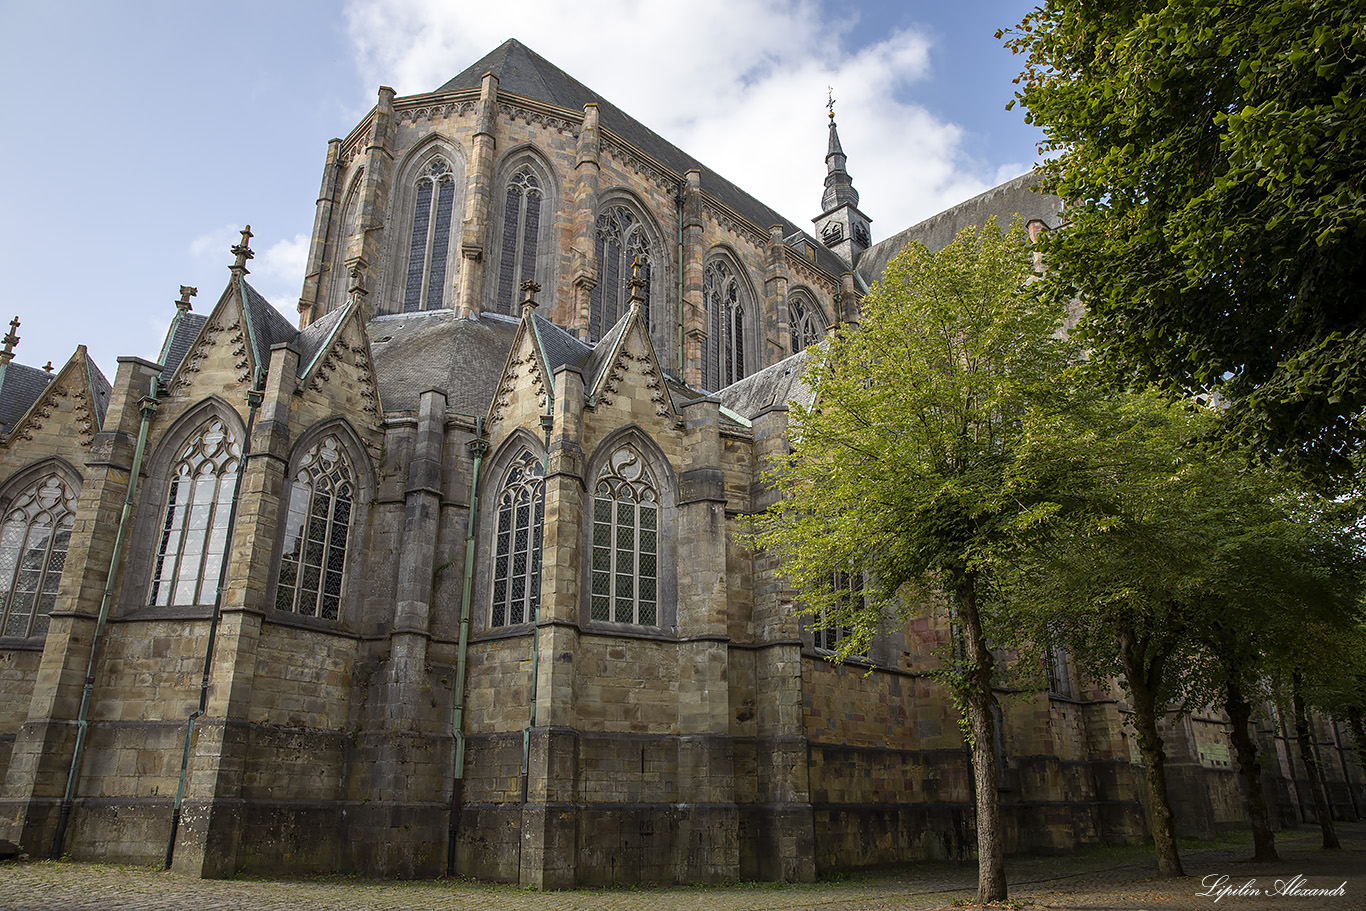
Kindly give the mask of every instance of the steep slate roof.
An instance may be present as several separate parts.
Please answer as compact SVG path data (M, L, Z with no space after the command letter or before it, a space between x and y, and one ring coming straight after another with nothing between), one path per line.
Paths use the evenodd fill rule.
M775 405L784 406L793 401L808 406L815 400L812 391L801 379L801 375L808 361L811 349L804 349L721 390L718 394L723 406L749 419L765 409Z
M520 320L492 312L461 320L452 310L376 316L367 326L381 399L387 412L417 410L422 391L436 388L447 393L447 410L466 415L484 415L494 396Z
M208 316L186 311L178 311L169 328L159 361L164 366L158 382L163 384L168 383L184 359L207 320Z
M299 332L292 323L243 279L240 283L242 291L243 306L246 314L250 340L257 363L263 367L269 364L270 350L275 344L283 342L295 342Z
M593 350L591 346L582 342L572 334L537 314L532 314L541 345L542 352L552 377L555 370L566 364L582 368L588 361Z
M785 218L636 120L583 84L515 39L510 39L438 88L438 93L480 88L483 74L492 72L499 77L498 91L553 104L572 111L581 111L586 103L595 102L599 105L600 123L629 143L680 175L692 169L700 170L702 188L763 230L782 223L785 237L796 231L804 231L797 223ZM847 265L813 238L818 264L836 277L849 269Z
M8 434L34 404L55 376L43 370L26 366L12 361L0 368L0 434Z
M1052 195L1035 192L1031 189L1037 182L1037 176L1031 171L942 212L873 245L858 258L857 271L866 284L879 280L891 259L911 242L920 242L934 253L950 244L960 230L969 225L982 225L994 214L1000 227L1005 228L1017 213L1026 222L1040 220L1051 230L1058 228L1064 221L1061 200Z
M85 359L88 369L87 377L96 413L95 428L100 429L106 416L112 385L95 363L87 355Z
M299 352L298 372L301 377L305 375L326 346L338 326L349 309L347 305L327 313L312 322L305 328L298 332L297 345Z

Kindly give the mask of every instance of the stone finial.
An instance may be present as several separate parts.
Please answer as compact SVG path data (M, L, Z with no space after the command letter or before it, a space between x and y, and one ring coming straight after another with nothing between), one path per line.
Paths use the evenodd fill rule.
M188 312L193 309L189 298L197 295L197 288L194 287L181 285L179 288L180 297L175 303L178 310L182 312Z
M631 309L639 311L644 306L644 290L647 284L646 280L641 277L642 265L639 256L635 256L632 265L632 277L628 282L629 294L628 305Z
M368 294L364 281L364 271L359 261L351 263L348 274L349 278L348 289L348 302L358 306Z
M50 374L54 372L55 368L51 360L48 360L43 369L45 372Z
M234 245L231 249L236 258L231 270L234 274L242 275L249 274L246 265L246 261L254 257L254 253L249 246L249 240L253 235L248 224L241 232L242 239L238 245Z
M7 364L13 359L14 355L13 350L20 338L17 334L17 330L21 322L16 315L10 322L10 332L3 337L3 349L0 349L0 365Z
M521 283L520 287L524 294L524 297L521 303L524 315L535 310L539 303L535 299L535 294L541 290L541 285L532 279L526 279Z

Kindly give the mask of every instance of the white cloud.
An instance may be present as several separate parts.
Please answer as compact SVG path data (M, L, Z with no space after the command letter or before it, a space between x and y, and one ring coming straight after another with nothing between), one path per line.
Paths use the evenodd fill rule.
M985 172L963 146L963 130L902 99L906 87L928 74L930 38L914 31L895 30L876 43L850 49L845 22L826 17L816 0L698 0L687 5L604 0L589 5L547 0L523 0L514 4L453 4L445 0L351 0L345 18L363 76L373 85L390 84L402 95L433 90L510 37L515 37L804 228L818 211L825 173L826 125L823 108L827 86L834 86L841 137L864 210L875 220L874 237L884 237L988 187L1001 174Z
M232 261L231 248L241 240L241 226L231 223L212 228L194 237L189 244L188 253L196 260L216 261L221 259L225 269Z

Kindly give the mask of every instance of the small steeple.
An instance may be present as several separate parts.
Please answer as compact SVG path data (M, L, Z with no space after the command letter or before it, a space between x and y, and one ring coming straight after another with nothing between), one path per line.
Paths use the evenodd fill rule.
M829 123L828 128L827 176L825 180L825 190L822 197L822 210L828 212L842 205L858 205L859 195L852 183L852 179L846 170L847 158L842 148L837 129L834 110L833 88L829 88L827 106Z
M249 240L253 236L249 224L241 232L241 242L231 248L231 252L235 255L236 259L230 270L234 275L245 275L250 273L246 266L246 261L254 257L254 253L249 246Z
M3 349L0 349L0 366L8 364L14 357L14 348L20 339L17 335L17 330L21 322L16 315L10 322L10 332L2 338Z
M834 110L833 88L829 88L826 105L828 120L827 174L821 202L821 214L813 219L817 234L823 244L848 265L853 267L860 254L871 245L869 226L872 220L858 209L859 195L846 168L847 160L838 133Z

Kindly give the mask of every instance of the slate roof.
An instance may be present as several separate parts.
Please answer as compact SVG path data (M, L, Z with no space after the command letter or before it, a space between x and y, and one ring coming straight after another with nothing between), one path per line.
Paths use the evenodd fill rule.
M87 356L85 360L88 370L87 377L95 407L96 415L96 428L102 428L109 402L112 385L95 363Z
M160 358L163 368L159 381L163 385L168 383L188 353L190 348L207 320L208 316L186 311L178 311L167 333Z
M878 280L893 257L911 242L921 242L933 253L949 245L961 229L969 225L983 225L993 214L1003 229L1017 213L1027 222L1036 219L1043 221L1050 230L1058 228L1065 220L1062 215L1062 200L1052 195L1035 192L1031 189L1037 182L1037 176L1031 171L939 213L868 248L858 259L857 272L868 285Z
M422 391L438 388L447 394L447 409L452 412L477 416L488 412L519 324L517 318L486 312L475 318L460 318L451 310L377 316L367 326L380 395L386 412L417 410Z
M784 406L793 401L803 405L810 405L815 400L812 391L800 378L809 358L811 349L804 350L738 381L717 393L723 406L749 419L753 419L759 412L775 405Z
M581 368L587 363L593 351L591 346L580 341L577 337L555 324L534 313L533 317L541 343L542 352L547 362L547 366L552 376L559 367L567 364Z
M264 366L269 363L271 348L276 344L284 342L295 342L299 333L292 323L243 279L240 283L250 336L257 364Z
M573 111L581 111L586 103L595 102L599 105L600 123L629 143L680 175L692 169L700 170L702 188L762 229L782 223L784 236L804 229L767 206L689 155L517 40L511 38L440 87L438 93L479 88L484 74L491 71L499 77L498 91L549 103ZM821 244L811 239L817 250L817 264L837 277L849 268Z
M0 369L0 434L8 434L34 404L55 376L45 371L12 361Z
M297 334L297 346L299 350L298 372L300 376L304 376L332 337L337 327L349 310L348 305L331 311L312 322Z

